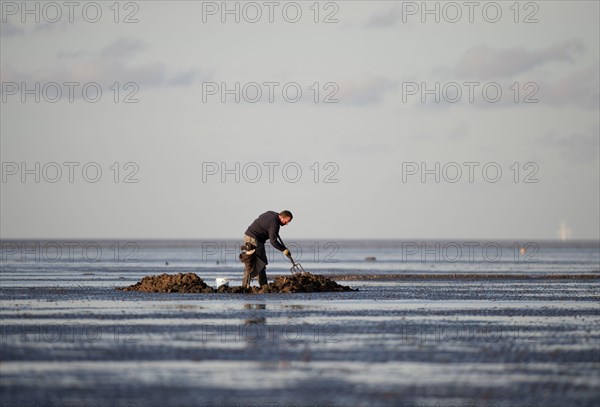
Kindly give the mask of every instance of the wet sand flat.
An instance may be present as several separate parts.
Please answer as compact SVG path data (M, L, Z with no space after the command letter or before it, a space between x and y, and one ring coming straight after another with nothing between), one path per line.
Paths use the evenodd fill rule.
M600 335L599 282L598 278L527 279L517 275L500 278L468 278L344 280L357 292L286 294L168 294L115 291L113 287L129 285L112 273L98 273L83 284L55 284L50 277L34 286L24 286L9 279L2 282L1 308L2 328L0 406L289 406L596 406L600 401Z

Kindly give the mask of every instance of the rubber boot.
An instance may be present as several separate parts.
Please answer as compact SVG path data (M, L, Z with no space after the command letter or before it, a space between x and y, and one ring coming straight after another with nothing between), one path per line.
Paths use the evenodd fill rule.
M267 280L266 269L267 268L263 268L258 274L258 280L260 287L264 287L263 286L268 284Z

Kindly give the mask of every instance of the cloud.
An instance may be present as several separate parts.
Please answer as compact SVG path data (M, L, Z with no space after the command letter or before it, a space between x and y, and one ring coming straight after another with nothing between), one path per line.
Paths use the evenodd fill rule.
M383 99L386 93L390 92L396 89L397 85L393 82L387 79L380 77L368 77L359 79L339 82L339 96L340 104L359 106L366 106L380 103Z
M130 56L148 47L142 41L125 38L121 38L111 43L102 49L99 55L104 58L125 58Z
M539 85L540 90L538 96L540 103L557 106L574 105L583 108L597 109L600 105L600 67L596 66L574 72L551 82L545 81Z
M422 132L412 135L411 138L417 141L422 142L431 142L435 143L446 142L460 142L464 140L468 137L469 133L469 124L465 122L462 122L452 128L451 128L444 132L440 133Z
M68 20L53 22L43 20L36 23L31 29L31 26L20 22L21 21L16 18L17 24L13 23L9 18L0 22L0 33L1 37L6 38L34 34L59 28L62 29L69 24ZM24 27L30 28L28 30Z
M494 79L513 76L527 71L552 61L572 62L577 56L583 54L584 46L580 40L571 40L562 43L553 45L541 50L528 50L522 47L516 47L509 49L495 49L486 45L480 45L466 51L454 69L456 75L473 79Z
M392 26L396 24L400 19L402 15L399 7L395 6L386 11L372 15L365 25L366 28L378 28Z
M39 24L38 22L30 32L35 33L47 31L56 29L58 28L63 29L69 26L70 24L68 20L69 19L65 19L57 22L53 22L42 20Z
M4 20L0 25L0 35L2 38L6 38L15 36L22 35L26 32L25 31L24 29L19 27L14 24L9 20L8 19L5 23Z
M191 85L197 76L201 76L199 72L195 70L187 70L189 71L182 72L174 75L169 78L167 82L168 85L177 86Z
M468 86L466 81L411 82L406 87L409 91L403 96L415 106L419 106L429 109L445 109L453 107L466 106L481 108L517 107L526 104L531 106L536 105L543 107L573 107L581 109L593 109L598 110L600 106L600 66L596 65L580 69L555 78L547 79L548 75L544 75L541 81L517 81L510 79L499 81L474 81ZM432 91L427 94L425 90Z
M95 82L101 85L108 86L116 82L133 82L142 87L177 86L188 85L198 78L209 78L207 74L195 68L180 72L172 73L164 62L158 61L136 64L132 63L136 55L149 47L141 41L132 39L121 38L107 45L98 52L57 52L57 63L53 66L40 68L35 71L14 70L8 65L3 71L3 82L39 82L43 83L54 82L71 82L84 83Z
M72 58L80 58L88 55L90 54L84 51L80 50L78 51L60 51L56 54L59 59L63 59L63 58L67 59Z
M546 147L550 147L558 151L562 158L572 164L582 164L597 163L600 157L600 130L598 124L587 133L573 133L569 135L560 135L553 132L547 134L540 139L539 143Z

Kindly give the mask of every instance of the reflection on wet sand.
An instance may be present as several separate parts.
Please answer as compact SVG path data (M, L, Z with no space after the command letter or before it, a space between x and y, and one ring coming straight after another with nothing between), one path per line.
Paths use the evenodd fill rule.
M263 316L256 315L255 317L253 314L252 318L249 318L245 319L244 323L248 325L249 324L266 324L266 318ZM257 304L256 303L252 304L244 304L243 307L244 310L266 310L266 304L261 303Z

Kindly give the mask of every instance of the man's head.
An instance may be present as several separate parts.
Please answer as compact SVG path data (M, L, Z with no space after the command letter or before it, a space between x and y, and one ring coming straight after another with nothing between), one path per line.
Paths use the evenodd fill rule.
M293 217L292 213L288 210L284 210L279 213L279 218L281 225L285 226L286 225L293 219Z

